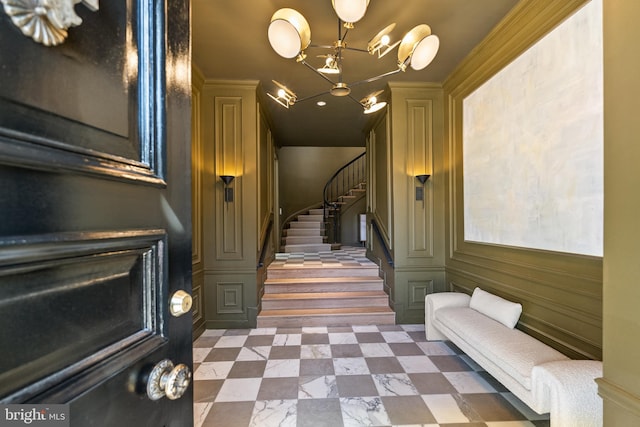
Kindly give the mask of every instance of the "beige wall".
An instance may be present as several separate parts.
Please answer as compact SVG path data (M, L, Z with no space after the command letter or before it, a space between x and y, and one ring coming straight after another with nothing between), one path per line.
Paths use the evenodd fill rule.
M283 210L282 219L286 219L289 215L313 205L322 203L324 186L338 169L364 152L364 147L301 147L287 146L278 149L279 168L280 206Z
M638 260L640 235L638 220L640 209L640 170L637 165L640 160L640 121L637 116L640 111L640 59L637 46L640 35L640 2L633 0L604 0L604 31L605 183L604 291L604 379L599 382L599 391L604 400L604 425L608 427L618 426L623 427L640 425L640 344L637 338L640 331L640 264Z

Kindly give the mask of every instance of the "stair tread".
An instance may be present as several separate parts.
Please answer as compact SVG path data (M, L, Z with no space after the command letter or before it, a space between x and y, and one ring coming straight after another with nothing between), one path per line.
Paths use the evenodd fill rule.
M354 276L334 277L328 276L330 277L298 277L268 278L265 280L265 284L278 283L278 284L285 283L316 283L339 282L352 282L354 283L376 281L377 282L384 280L378 276Z
M384 291L380 290L381 291L361 291L347 292L349 291L341 292L311 292L289 293L284 293L264 294L263 299L281 300L294 299L319 299L342 298L356 298L379 297L389 297Z
M390 308L385 306L386 307L365 307L343 308L299 309L280 309L262 310L258 316L299 316L304 317L322 315L364 315L395 313Z

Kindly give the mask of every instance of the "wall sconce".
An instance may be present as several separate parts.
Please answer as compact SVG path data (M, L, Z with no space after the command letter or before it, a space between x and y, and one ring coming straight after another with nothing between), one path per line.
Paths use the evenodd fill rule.
M224 201L227 202L233 202L234 195L233 194L233 188L228 188L229 184L233 181L235 177L234 176L226 175L221 175L220 177L221 179L224 183Z
M423 201L423 206L424 204L424 185L429 178L431 176L427 174L423 174L421 175L417 175L416 178L422 185L422 187L416 187L416 195L415 200L418 201Z

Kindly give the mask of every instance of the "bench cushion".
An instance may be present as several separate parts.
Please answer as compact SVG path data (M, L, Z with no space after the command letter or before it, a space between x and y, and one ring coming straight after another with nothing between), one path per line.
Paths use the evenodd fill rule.
M443 324L467 343L503 369L506 374L510 376L528 390L531 390L531 373L534 366L551 361L570 360L566 356L538 340L516 329L511 329L469 307L446 307L436 310L434 314L436 325Z

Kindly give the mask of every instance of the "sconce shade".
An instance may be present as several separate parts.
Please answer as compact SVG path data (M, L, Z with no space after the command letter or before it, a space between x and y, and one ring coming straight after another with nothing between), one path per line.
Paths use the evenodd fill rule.
M221 180L226 184L224 185L229 185L234 179L236 177L227 175L222 175L220 176Z
M340 20L347 23L353 23L358 22L365 14L370 0L332 0L333 7Z
M422 184L423 184L429 179L430 175L426 174L421 174L423 175L417 175L416 178Z
M273 49L281 56L285 58L294 58L309 46L311 38L310 26L302 14L291 8L284 8L276 11L272 17L268 30L268 38Z
M420 24L408 32L403 38L398 50L398 65L404 70L409 63L414 70L421 70L431 63L438 51L439 47L439 39L436 35L432 35L430 27L425 24Z

